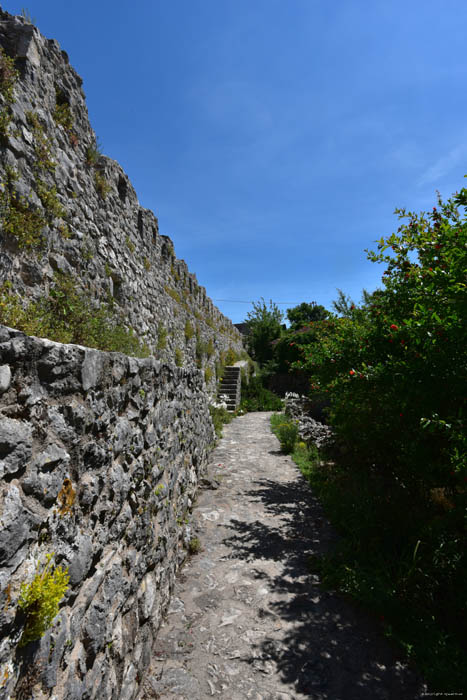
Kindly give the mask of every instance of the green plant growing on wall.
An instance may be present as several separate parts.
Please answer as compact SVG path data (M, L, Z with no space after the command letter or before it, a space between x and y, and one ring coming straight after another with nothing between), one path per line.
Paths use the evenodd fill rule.
M161 351L162 350L166 348L168 331L161 322L158 324L157 335L158 335L157 342L157 350Z
M59 493L57 498L59 506L58 513L59 511L60 517L71 513L75 500L76 496L76 492L74 488L70 479L66 478L63 483L62 487Z
M181 367L183 364L183 353L180 348L176 348L175 351L175 364L179 367Z
M188 343L195 334L195 331L192 325L189 320L186 320L185 325L185 339L187 343Z
M5 103L0 113L0 140L5 142L8 136L11 119L11 104L15 101L13 96L15 84L19 74L15 66L14 59L7 56L3 49L0 47L0 94L3 96Z
M31 206L25 198L18 195L14 188L14 184L19 174L11 168L8 168L5 173L4 182L0 183L0 220L2 227L4 233L16 239L20 248L38 248L44 243L42 232L45 225L46 221L41 212Z
M143 263L146 271L149 271L151 267L151 265L150 261L148 257L144 257L143 259Z
M166 285L164 288L167 294L175 301L179 304L183 303L182 302L181 298L177 291L173 289Z
M196 339L195 354L197 367L201 370L203 363L203 358L206 351L206 343L202 339L199 332L199 329L197 329L196 334Z
M209 408L210 413L214 429L218 438L222 437L222 429L224 424L230 423L233 419L234 415L230 413L224 408L220 406L216 406L210 405Z
M14 87L19 75L18 71L15 66L15 61L5 53L4 49L0 47L0 92L7 103L13 102L14 96L13 98Z
M34 150L36 158L36 162L34 164L35 171L41 171L53 173L55 170L56 164L52 159L48 139L47 139L43 125L40 123L38 115L33 111L25 112L27 121L32 130L34 142Z
M56 273L53 285L48 292L35 301L24 301L20 295L12 290L10 283L6 282L0 288L0 323L20 330L29 335L44 337L63 343L74 343L107 351L114 351L140 357L147 357L150 349L129 329L124 326L112 303L96 305L89 299L89 295L77 285L77 281L73 277Z
M180 281L180 276L172 263L171 266L171 274L174 279L178 282Z
M105 200L107 196L111 190L111 186L108 182L103 174L98 171L96 171L94 175L94 181L96 190L101 199Z
M127 247L130 252L130 253L134 253L134 252L136 248L135 244L132 242L129 236L126 236L125 240Z
M30 642L41 638L50 626L59 609L59 605L69 587L69 580L68 569L63 570L61 566L52 569L51 564L54 554L52 553L46 555L46 564L42 567L38 565L33 580L29 583L22 583L18 602L18 606L26 616L25 626L19 644L20 648Z
M212 368L208 367L206 367L204 375L206 384L207 383L209 383L212 378L214 373L213 372Z
M95 144L88 146L86 150L86 157L85 162L88 167L95 167L97 164L102 154L101 147L97 139Z
M191 538L188 544L188 550L191 555L193 555L198 554L201 550L201 543L199 539L200 538L194 537L192 538Z
M61 126L71 135L73 128L73 118L70 105L62 89L56 88L56 104L52 115L54 120L57 125Z
M66 215L66 210L61 204L57 193L57 189L55 185L50 188L48 188L45 182L39 179L36 181L37 193L46 211L47 217L50 223L55 218L64 218Z

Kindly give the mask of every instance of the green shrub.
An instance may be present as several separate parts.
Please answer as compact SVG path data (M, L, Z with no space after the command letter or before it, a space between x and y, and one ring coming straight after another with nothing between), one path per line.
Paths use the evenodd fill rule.
M271 424L273 431L279 439L281 449L284 454L289 454L293 452L298 438L298 427L296 423L289 420L283 415L277 415L277 414L271 417Z
M136 337L133 331L122 325L112 304L93 305L87 293L80 289L72 277L57 273L49 293L34 301L24 302L21 296L12 291L10 283L4 283L0 289L0 322L28 334L46 338L63 343L74 343L107 351L114 351L145 358L149 355L149 348Z
M248 383L242 376L241 402L240 407L242 411L280 411L282 408L282 401L277 395L264 387L260 377L251 377Z
M60 602L68 589L69 577L67 569L63 570L60 566L52 570L50 568L53 554L47 554L45 566L41 569L39 564L33 580L29 584L23 583L21 587L18 606L25 614L27 620L18 646L23 646L42 637L50 626L54 618L58 614Z
M231 347L230 346L228 350L225 354L224 359L224 363L227 367L228 366L234 365L238 358L238 356L235 350Z
M208 367L207 367L204 374L205 382L208 383L210 382L214 374L212 368Z
M191 555L193 555L198 554L201 550L201 543L199 539L200 538L194 537L190 539L188 546L188 550Z
M396 234L380 239L377 252L368 253L371 260L385 265L381 289L365 296L361 305L338 303L342 314L314 324L314 342L306 347L296 365L309 374L312 394L330 397L329 419L347 454L335 468L313 473L313 482L345 538L337 553L323 563L324 580L362 602L385 619L386 633L401 643L421 667L433 691L458 691L465 688L465 638L459 631L467 628L465 585L467 578L467 535L465 515L467 511L467 434L465 430L467 361L467 297L465 272L467 268L467 189L462 189L452 200L442 201L429 213L418 214L397 210L401 223Z
M175 352L175 362L176 366L181 367L183 364L183 353L181 349L176 347Z
M234 416L230 413L224 408L211 405L210 404L209 409L214 428L217 436L219 439L222 435L222 431L223 425L231 422Z
M44 244L43 230L47 222L41 212L33 207L25 198L18 195L14 189L14 183L15 175L13 171L6 174L6 183L2 183L2 188L0 192L0 217L2 228L5 234L12 236L16 239L20 248L39 248Z
M195 331L192 325L188 319L185 323L185 339L187 343L188 343L195 334Z

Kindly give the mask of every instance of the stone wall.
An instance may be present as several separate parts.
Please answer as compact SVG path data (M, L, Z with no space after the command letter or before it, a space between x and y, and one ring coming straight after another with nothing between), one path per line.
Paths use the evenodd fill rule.
M55 40L47 40L31 23L0 10L0 324L11 297L24 305L49 298L60 274L96 306L111 301L121 321L147 343L151 357L142 360L32 337L0 325L0 698L51 698L65 700L100 698L134 699L180 563L185 559L190 537L188 517L214 436L208 405L221 366L236 360L243 350L239 331L217 310L183 260L177 260L171 239L159 233L157 217L140 205L131 183L119 164L100 153L88 117L82 82ZM41 639L22 646L21 639L30 618L18 607L21 585L30 583L52 553L52 567L68 567L71 583L52 626Z
M0 647L0 697L55 698L71 700L95 697L129 699L135 697L179 565L185 558L190 535L187 517L214 437L203 380L199 370L161 364L153 358L138 359L30 337L0 325ZM37 565L54 552L54 563L69 568L70 586L57 617L43 638L22 648L19 644L25 621L17 606L21 583L32 582Z
M202 368L211 394L215 392L217 367L238 358L243 350L239 331L213 304L183 261L176 258L172 241L159 233L157 218L151 211L141 207L130 181L119 163L100 154L89 120L81 79L70 65L66 54L55 40L46 40L32 24L0 10L0 44L6 56L13 58L19 74L10 96L5 89L5 70L0 70L0 109L9 119L0 123L0 221L3 229L0 240L0 277L25 299L36 299L48 293L57 272L69 276L96 302L112 299L124 320L147 344L158 360ZM23 227L6 224L12 198L24 209L34 230L26 241Z

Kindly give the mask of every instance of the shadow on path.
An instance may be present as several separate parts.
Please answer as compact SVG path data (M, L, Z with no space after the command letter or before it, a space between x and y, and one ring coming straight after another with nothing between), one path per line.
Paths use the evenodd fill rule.
M230 534L223 542L231 551L228 557L253 562L269 561L282 562L281 575L269 576L259 568L258 573L273 594L268 605L269 613L289 623L287 633L279 640L265 639L260 646L262 658L274 661L284 681L305 696L319 700L372 700L376 698L407 700L422 696L423 688L415 673L399 662L393 663L398 651L381 638L380 627L374 620L342 597L322 590L319 585L319 577L310 573L308 562L310 556L327 552L337 538L323 514L321 505L313 495L307 481L298 472L294 481L279 483L270 479L258 479L243 496L251 502L260 502L268 514L275 516L266 523L258 520L253 522L236 519L230 520Z
M210 473L217 485L201 492L193 512L192 526L202 545L202 551L187 563L177 581L169 613L158 635L140 700L159 697L169 700L205 700L210 697L235 700L411 700L421 696L424 688L417 674L398 660L398 652L384 638L378 623L341 596L321 590L318 575L310 573L307 563L310 555L319 555L329 550L336 538L308 484L290 458L277 451L278 441L270 432L268 414L256 413L238 418L224 428L224 437L212 455Z

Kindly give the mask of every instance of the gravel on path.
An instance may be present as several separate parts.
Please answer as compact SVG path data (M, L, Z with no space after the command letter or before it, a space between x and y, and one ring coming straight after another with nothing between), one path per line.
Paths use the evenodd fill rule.
M378 700L410 700L421 697L426 689L415 672L401 661L400 655L383 637L379 624L340 596L321 590L318 576L308 572L307 559L328 549L335 536L309 486L290 457L280 454L279 444L269 427L270 413L248 413L224 427L224 436L212 454L208 479L196 502L192 516L192 523L201 543L201 552L190 557L177 579L169 612L155 642L152 662L142 683L139 699L202 700L213 697L228 700Z

